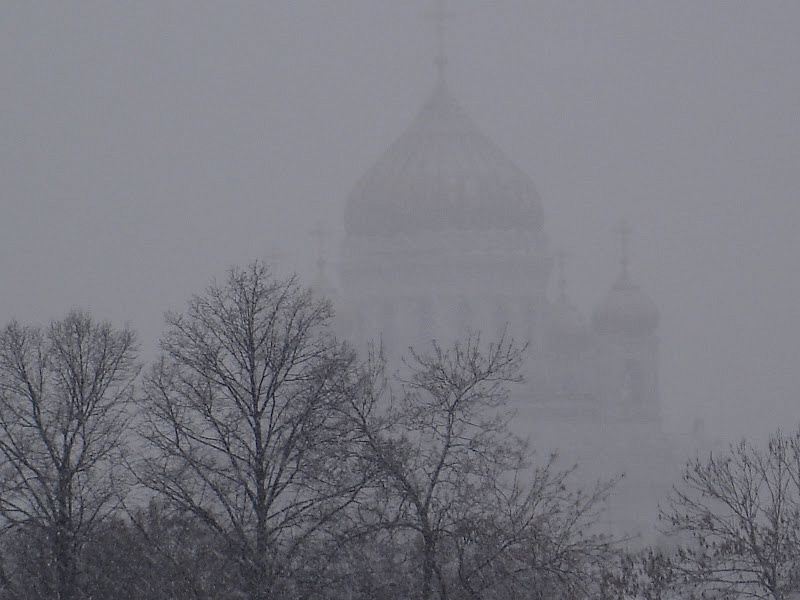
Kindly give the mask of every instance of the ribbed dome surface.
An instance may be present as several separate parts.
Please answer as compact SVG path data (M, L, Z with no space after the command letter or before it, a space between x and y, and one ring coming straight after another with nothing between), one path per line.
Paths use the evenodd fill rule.
M459 230L464 231L509 230L538 231L542 224L542 210L539 196L531 180L490 140L480 132L450 93L444 81L440 81L410 126L389 148L358 182L348 201L344 218L348 235L382 235L405 234L421 231Z
M595 330L601 333L610 333L636 335L652 333L657 328L660 316L657 308L653 301L623 274L613 287L604 301L594 312L592 319Z

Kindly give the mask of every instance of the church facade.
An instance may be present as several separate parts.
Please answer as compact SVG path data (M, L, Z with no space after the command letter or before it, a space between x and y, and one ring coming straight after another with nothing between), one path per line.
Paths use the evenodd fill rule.
M547 244L541 200L532 181L475 125L451 93L441 71L433 90L411 123L358 181L345 206L345 235L338 263L339 328L347 339L381 341L389 357L402 355L410 345L422 349L434 339L445 345L474 331L490 342L504 332L526 347L524 403L546 418L582 418L597 422L625 421L657 424L660 414L658 379L658 309L634 282L627 265L627 228L621 230L623 249L619 277L590 318L586 318L568 301L562 263Z
M335 282L327 275L322 255L317 289L335 301L339 334L357 344L380 343L390 360L404 356L410 346L425 350L434 339L444 347L470 333L479 333L487 343L504 334L525 345L524 385L512 391L515 430L542 455L558 452L566 465L578 463L587 482L624 475L609 502L606 518L610 530L636 535L644 542L657 541L658 507L678 479L688 443L662 434L659 386L659 310L635 282L628 265L628 227L620 226L621 256L618 276L591 315L583 316L567 298L563 259L548 245L541 199L532 180L473 122L451 92L445 78L440 17L438 76L432 91L406 130L395 140L357 182L344 208L345 234L336 263Z

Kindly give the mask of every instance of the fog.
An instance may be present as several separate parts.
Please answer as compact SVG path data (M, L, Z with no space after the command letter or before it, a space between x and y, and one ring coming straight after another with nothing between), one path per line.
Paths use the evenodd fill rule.
M229 266L265 256L285 272L299 271L310 283L317 246L310 232L321 222L331 231L327 257L335 261L346 198L358 178L407 125L434 83L434 39L425 1L115 3L87 2L3 3L0 8L0 78L3 94L0 124L0 319L45 322L77 306L139 330L146 357L154 352L164 310L176 308ZM683 431L699 416L715 435L730 437L796 425L800 395L800 283L798 279L800 204L800 71L800 6L795 2L746 3L508 2L501 4L462 0L447 35L449 85L473 119L535 182L542 197L549 247L567 250L569 295L586 314L604 296L617 272L618 243L612 229L623 217L632 224L631 270L661 311L661 400L665 430Z

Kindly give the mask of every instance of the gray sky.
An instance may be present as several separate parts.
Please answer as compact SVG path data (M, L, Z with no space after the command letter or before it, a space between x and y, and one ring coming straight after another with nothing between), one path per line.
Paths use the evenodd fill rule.
M315 245L308 233L321 220L338 233L344 202L354 182L411 120L434 81L432 27L422 18L432 1L275 1L265 2L7 2L0 4L0 206L0 319L44 322L75 306L88 307L101 317L129 322L141 332L145 350L154 348L164 309L181 308L187 297L230 266L258 257L280 257L280 268L311 274ZM478 125L532 177L542 194L550 243L571 253L569 293L585 312L600 300L615 276L618 247L612 228L624 216L634 225L632 272L662 310L662 391L667 428L682 429L702 415L711 429L728 435L796 425L800 416L800 281L798 277L800 196L800 5L796 2L542 2L461 0L448 35L451 87Z

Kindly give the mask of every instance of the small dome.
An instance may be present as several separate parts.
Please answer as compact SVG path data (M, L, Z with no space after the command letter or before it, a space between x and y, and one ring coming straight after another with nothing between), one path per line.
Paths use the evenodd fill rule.
M586 345L587 339L587 329L585 321L578 310L564 299L560 299L552 308L548 321L548 344L554 351L564 351L580 349Z
M602 333L637 335L649 334L655 331L659 322L659 312L654 302L631 281L627 275L623 274L615 284L602 304L595 309L592 321L595 330Z
M495 144L480 132L450 93L444 81L440 79L432 94L410 126L388 149L357 183L347 202L344 224L348 235L390 235L429 231L541 230L543 217L540 199L533 183Z

